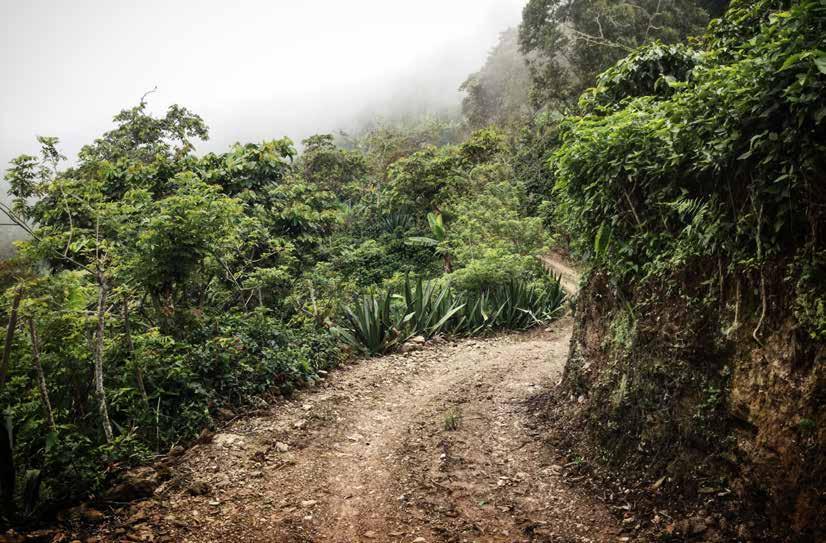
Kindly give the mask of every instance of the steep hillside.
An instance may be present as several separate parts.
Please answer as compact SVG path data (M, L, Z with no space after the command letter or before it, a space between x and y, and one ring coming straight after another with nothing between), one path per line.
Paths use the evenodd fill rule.
M743 528L741 539L777 537L791 541L818 541L826 537L826 461L826 331L824 315L826 247L824 156L826 97L826 5L822 2L736 1L722 20L713 22L700 48L656 45L639 50L601 75L596 87L580 99L581 115L565 121L561 144L551 160L556 186L558 216L568 225L573 247L593 264L577 305L577 325L554 418L565 430L565 442L597 463L617 468L669 492L689 496L709 509L743 508L755 515L756 526Z

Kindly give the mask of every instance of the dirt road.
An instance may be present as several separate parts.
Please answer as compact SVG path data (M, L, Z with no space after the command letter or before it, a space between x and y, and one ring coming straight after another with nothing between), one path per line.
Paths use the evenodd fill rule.
M571 320L565 319L542 331L428 345L419 351L362 361L331 373L321 384L265 415L239 420L204 444L191 449L175 469L176 476L150 499L119 512L98 534L104 540L134 540L212 542L510 542L515 541L598 542L619 540L616 523L603 504L565 482L553 453L542 441L528 400L560 379L571 331Z

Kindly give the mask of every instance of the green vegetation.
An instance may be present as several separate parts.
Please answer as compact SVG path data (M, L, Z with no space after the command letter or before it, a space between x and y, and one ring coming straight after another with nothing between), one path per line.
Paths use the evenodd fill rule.
M451 407L445 412L444 419L444 429L447 431L456 431L460 429L462 424L463 418L462 410L458 407Z
M536 325L545 324L563 313L566 296L558 278L538 272L538 278L532 282L522 279L512 279L495 288L483 290L454 290L449 284L437 280L423 281L420 277L413 288L410 283L409 278L405 277L402 295L395 294L391 288L380 294L370 293L362 296L353 307L344 307L348 325L333 329L350 347L371 354L382 354L415 336L427 338L443 334L475 336L499 329L524 330Z
M824 474L815 449L822 444L824 383L817 369L826 336L826 194L823 183L826 131L826 4L825 0L634 1L529 0L519 32L506 31L482 68L465 81L464 122L434 118L375 123L357 135L308 137L300 154L289 139L234 146L224 153L196 155L193 143L208 136L201 117L175 105L161 119L147 115L145 102L114 117L116 128L82 149L73 167L64 167L56 138L40 138L42 154L14 159L6 175L15 201L4 211L32 235L0 269L8 325L0 374L0 394L8 432L0 432L0 464L10 466L0 483L5 519L35 514L38 507L99 489L110 474L196 436L223 409L234 409L300 387L351 354L376 355L438 336L474 336L502 329L521 330L556 319L567 304L559 280L545 271L536 257L554 246L591 265L578 307L580 322L562 387L574 395L605 460L618 466L635 455L681 480L680 464L696 470L731 444L733 381L760 383L739 394L740 401L759 394L760 424L772 428L765 449L792 450L785 468L768 471ZM794 399L795 418L765 397L771 387ZM789 373L767 375L770 357L789 361ZM764 486L772 497L809 483L789 478L787 488ZM445 414L445 430L461 427L461 410ZM808 447L794 458L797 437Z
M40 138L42 154L13 159L6 176L13 202L3 210L32 235L0 271L9 323L0 375L0 394L7 426L0 452L8 468L1 486L5 519L37 514L41 508L97 490L121 469L142 462L214 424L216 415L280 394L287 395L354 352L372 354L386 353L415 335L479 334L502 328L522 329L557 316L565 296L535 259L548 243L539 221L524 214L526 193L513 177L504 134L489 128L460 138L455 124L429 118L418 124L379 124L339 145L330 134L307 138L300 155L289 139L234 145L225 153L194 154L195 143L208 137L206 126L199 116L175 105L161 118L149 115L143 102L115 116L115 128L81 150L74 165L66 168L57 138Z
M702 32L711 15L719 15L727 1L655 0L614 0L595 2L587 0L529 0L524 9L519 38L520 46L528 61L532 83L531 93L535 105L566 111L574 107L581 93L593 85L597 75L641 46L659 40L668 43L677 43Z
M762 513L778 534L793 528L806 540L820 529L817 509L799 506L818 494L824 466L810 451L823 445L823 436L800 439L802 418L820 428L824 419L822 366L826 203L823 184L826 105L826 4L822 1L739 0L698 39L685 44L648 43L604 70L567 115L551 126L542 174L547 184L536 183L540 213L564 238L573 252L592 265L576 309L584 311L566 372L565 387L584 401L566 412L571 418L581 417L586 429L576 445L597 454L606 463L656 478L665 473L690 495L703 477L720 477L729 485L749 485L741 500ZM794 368L795 379L777 379L775 367ZM662 3L686 9L688 3ZM742 438L744 425L754 433ZM795 473L779 468L794 465Z
M644 48L602 75L596 87L581 99L585 114L565 120L561 145L552 158L559 218L574 235L572 245L582 254L593 254L619 286L671 279L677 288L687 267L699 270L719 284L704 302L716 301L727 283L750 283L759 290L758 312L765 313L770 264L787 265L790 275L806 285L799 296L822 299L823 292L815 293L802 270L818 268L822 253L823 195L819 181L823 167L822 141L826 83L822 42L823 6L817 2L803 2L786 11L777 11L775 2L739 3L712 27L704 49L693 53L683 47L655 45ZM800 321L815 336L819 333L815 307L799 302L813 308ZM753 331L757 340L761 331L759 326Z

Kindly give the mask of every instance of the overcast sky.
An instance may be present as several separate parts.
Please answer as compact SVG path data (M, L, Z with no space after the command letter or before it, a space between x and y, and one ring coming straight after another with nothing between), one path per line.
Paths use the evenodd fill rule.
M210 127L211 140L198 150L221 150L235 141L256 141L288 135L297 141L310 134L352 127L354 120L373 112L387 114L389 107L445 106L459 102L458 85L482 64L500 31L519 22L523 0L289 0L0 0L0 60L4 80L0 88L0 171L4 171L10 157L36 151L35 135L59 136L65 155L74 156L81 145L111 127L111 117L121 109L136 104L144 92L158 86L150 101L152 111L161 112L171 103L180 103L202 116Z

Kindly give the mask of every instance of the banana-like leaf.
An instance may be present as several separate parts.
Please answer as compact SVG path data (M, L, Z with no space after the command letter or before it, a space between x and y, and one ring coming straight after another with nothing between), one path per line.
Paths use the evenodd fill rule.
M416 236L406 238L405 242L409 245L433 247L437 246L439 242L436 240L431 238Z

